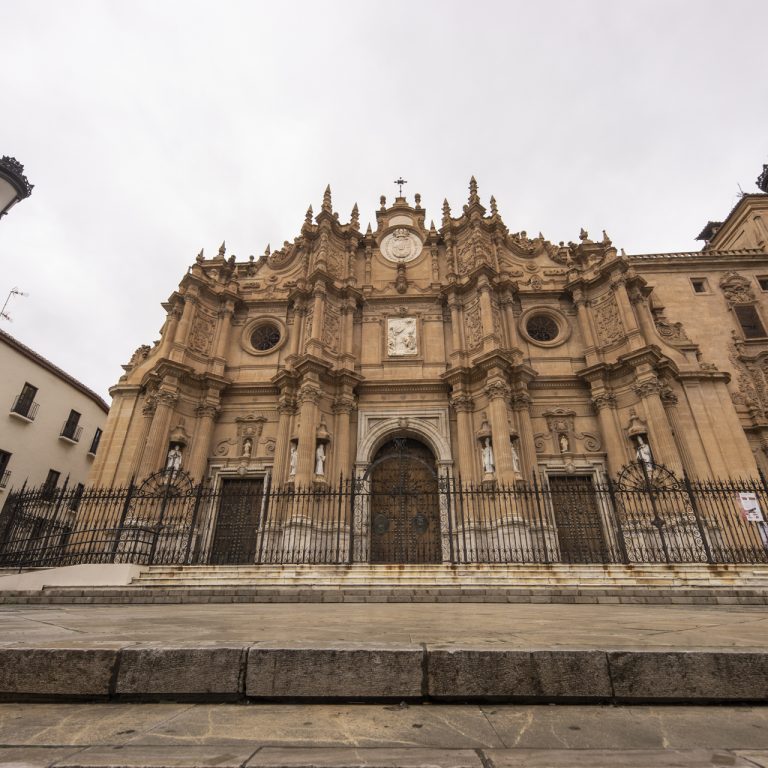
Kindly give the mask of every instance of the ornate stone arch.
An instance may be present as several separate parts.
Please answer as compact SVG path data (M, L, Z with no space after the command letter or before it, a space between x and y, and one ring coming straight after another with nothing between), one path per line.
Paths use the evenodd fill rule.
M449 416L447 407L417 410L359 411L358 436L356 457L355 461L358 475L362 474L373 459L380 447L389 440L397 436L411 437L424 443L434 453L439 473L443 474L453 461L450 442L449 427Z

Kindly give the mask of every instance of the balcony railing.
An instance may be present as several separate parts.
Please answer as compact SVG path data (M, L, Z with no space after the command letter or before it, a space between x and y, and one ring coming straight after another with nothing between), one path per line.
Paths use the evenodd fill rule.
M84 427L73 424L69 422L65 422L60 433L60 437L73 442L79 442Z
M10 478L11 474L11 470L6 470L0 474L0 488L6 488Z
M15 399L11 408L11 413L19 416L30 421L34 420L37 414L39 408L39 404L19 395Z

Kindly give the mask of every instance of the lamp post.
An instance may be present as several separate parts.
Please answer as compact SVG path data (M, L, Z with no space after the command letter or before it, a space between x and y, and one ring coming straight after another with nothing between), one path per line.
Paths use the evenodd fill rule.
M4 155L0 160L0 218L5 215L11 207L21 200L30 196L33 186L27 179L23 172L24 166L14 158Z

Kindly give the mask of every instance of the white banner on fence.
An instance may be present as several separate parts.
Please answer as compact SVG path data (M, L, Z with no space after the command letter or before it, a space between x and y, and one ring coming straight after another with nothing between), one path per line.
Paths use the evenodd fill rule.
M740 492L739 495L741 506L746 520L750 522L764 522L764 520L756 493L752 492Z

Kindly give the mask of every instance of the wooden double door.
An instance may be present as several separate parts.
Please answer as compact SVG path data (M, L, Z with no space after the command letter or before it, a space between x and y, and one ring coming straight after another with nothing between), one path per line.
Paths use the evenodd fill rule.
M256 554L259 524L263 498L263 480L243 479L224 479L222 483L219 505L210 557L211 564L248 564L254 562Z
M439 486L434 455L426 446L415 440L407 438L397 438L385 444L378 452L367 474L370 485L370 563L413 564L442 562L441 544Z

